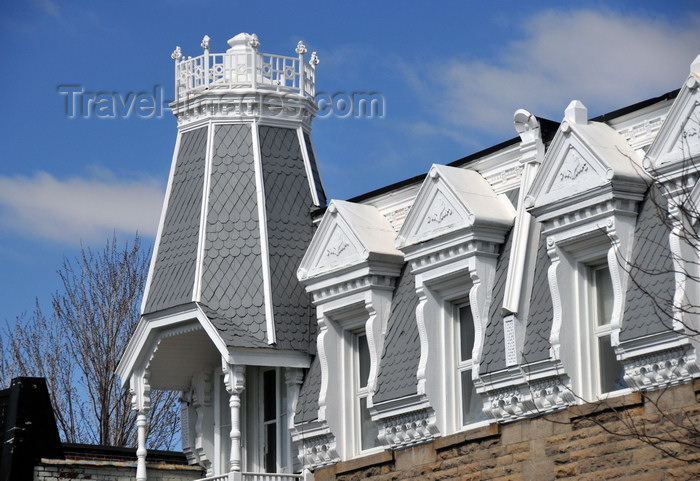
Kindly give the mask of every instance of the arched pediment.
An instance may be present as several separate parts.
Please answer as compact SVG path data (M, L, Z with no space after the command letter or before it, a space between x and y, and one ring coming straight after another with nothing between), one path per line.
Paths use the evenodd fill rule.
M412 207L399 233L396 243L399 249L418 244L443 236L449 233L462 232L467 233L479 228L507 231L512 225L515 213L512 205L505 199L500 198L485 179L477 171L439 165L433 165L421 187Z
M528 195L527 204L538 216L564 207L568 210L587 207L593 203L610 199L610 194L622 193L626 196L641 197L651 181L642 168L640 156L616 131L604 123L588 121L586 108L580 101L572 101L566 110L565 117L546 155L536 178Z
M399 264L403 264L403 254L394 247L395 232L388 221L375 207L342 201L332 200L313 238L297 272L298 278L302 280L318 277L330 273L336 273L341 270L364 264L370 261L385 261Z

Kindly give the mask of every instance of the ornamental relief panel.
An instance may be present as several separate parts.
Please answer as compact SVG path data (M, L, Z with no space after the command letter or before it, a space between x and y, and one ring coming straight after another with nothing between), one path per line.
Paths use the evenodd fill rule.
M681 153L684 159L700 155L700 109L697 103L694 108L684 123L675 144L673 151Z
M430 205L417 232L420 235L439 230L443 230L461 221L462 217L441 192L437 192Z
M588 162L572 147L570 147L551 185L550 192L554 192L564 189L571 190L573 186L578 186L581 182L587 187L594 183L597 184L599 179L596 169ZM576 188L576 192L583 189Z

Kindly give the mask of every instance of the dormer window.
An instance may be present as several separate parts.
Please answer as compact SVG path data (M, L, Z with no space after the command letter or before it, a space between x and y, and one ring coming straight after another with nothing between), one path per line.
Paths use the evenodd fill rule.
M474 379L478 379L479 362L483 346L483 337L488 316L499 248L513 224L515 210L507 199L499 197L480 174L472 170L433 165L397 237L397 245L405 254L416 281L415 289L419 299L416 314L419 331L426 333L421 338L421 354L417 376L417 389L419 396L423 396L435 412L435 427L444 435L471 427L485 419L481 397L477 392Z
M642 200L650 182L641 167L641 159L622 137L606 124L588 121L586 108L580 101L573 101L566 109L565 118L551 145L526 200L530 211L542 225L551 262L548 279L554 308L554 318L550 338L553 376L564 378L579 399L589 401L608 393L624 390L623 370L616 353L628 278L627 274L637 216L637 203Z
M404 263L403 254L394 247L395 233L390 223L375 207L334 200L328 207L297 273L299 280L313 297L319 327L318 342L318 355L321 360L321 383L318 401L318 416L314 430L300 430L295 439L299 445L321 442L327 446L325 464L350 459L382 449L378 437L378 427L372 417L372 397L375 391L379 360L383 346L395 283Z

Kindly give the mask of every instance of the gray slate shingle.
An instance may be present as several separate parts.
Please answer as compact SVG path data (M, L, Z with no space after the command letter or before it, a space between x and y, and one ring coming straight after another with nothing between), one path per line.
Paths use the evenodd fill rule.
M537 257L534 276L532 293L530 299L529 316L526 331L526 337L523 352L523 360L527 363L548 359L550 344L549 339L552 327L553 315L553 307L548 279L548 271L551 261L547 253L545 236L541 234L537 253Z
M163 229L159 240L158 249L144 312L146 314L180 305L192 301L199 230L207 137L207 127L183 133L175 165L172 187L166 211Z
M417 393L417 381L416 377L421 349L415 313L419 301L415 291L415 280L409 266L405 264L397 283L392 301L392 306L389 318L384 348L380 362L377 384L378 388L373 398L375 402L382 402L403 397Z
M316 326L310 298L297 279L296 272L313 235L313 225L309 211L314 206L296 130L276 127L260 126L260 148L262 160L266 207L268 240L271 275L271 287L278 348L308 351L311 325Z
M505 358L505 338L504 338L502 309L504 297L506 280L514 230L511 228L502 246L497 262L494 284L491 300L488 323L485 330L484 341L480 366L480 373L493 372L502 369L506 367ZM515 197L517 204L517 191Z
M210 189L202 274L202 302L215 313L213 322L219 330L224 341L231 347L250 347L266 341L262 267L252 138L251 125L221 125L215 127L210 183ZM247 333L241 336L242 329Z
M310 368L307 372L300 390L294 420L295 424L301 424L313 421L318 418L318 402L320 391L322 377L320 361L317 355L312 362Z
M669 230L663 209L667 203L657 188L652 187L644 200L635 230L635 244L633 252L620 337L621 343L638 337L662 332L672 328L672 318L673 294L675 286L674 268L669 245Z

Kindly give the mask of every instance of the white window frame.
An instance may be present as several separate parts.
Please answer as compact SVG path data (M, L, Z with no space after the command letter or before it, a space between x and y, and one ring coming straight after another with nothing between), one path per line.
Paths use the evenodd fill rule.
M612 286L612 273L605 257L579 263L578 276L579 283L578 296L579 311L575 329L578 336L580 349L578 363L578 395L582 398L587 400L602 399L628 393L631 389L625 388L614 390L606 390L603 384L603 361L599 343L605 338L614 352L612 337L615 333L619 333L619 325L614 321L611 307L610 318L605 322L601 323L599 317L600 302L597 275L598 271L607 270L611 280L611 290L612 300L614 305L615 290ZM617 363L620 363L620 371L624 370L616 354Z
M283 396L288 393L285 383L284 368L278 367L248 367L248 383L245 396L243 396L241 413L244 413L241 422L243 447L250 445L252 449L244 450L243 457L245 470L263 473L266 472L264 447L265 448L266 425L274 422L276 426L276 434L275 447L276 453L275 470L270 473L291 473L293 468L291 442L291 433L289 432L287 419L288 413L283 402ZM264 420L264 374L271 371L275 372L275 419L268 421ZM285 447L282 440L283 436L289 436L289 441ZM250 437L244 437L245 430L250 433ZM290 402L287 395L286 403ZM243 409L245 405L248 409Z
M354 449L356 454L367 454L383 450L378 438L375 437L375 445L365 449L362 445L363 436L362 423L362 414L361 401L365 399L365 408L369 412L370 397L369 376L369 370L367 374L368 377L364 386L362 386L361 375L360 338L364 337L367 343L367 333L363 330L351 332L352 340L352 359L351 363L352 371L352 386L353 424L354 428L352 437L354 440ZM367 345L367 353L369 357L369 345ZM368 360L371 368L371 357ZM378 434L378 427L375 422L375 426Z
M474 347L477 341L476 336L477 330L474 324L474 316L468 299L464 299L457 301L452 301L451 306L454 333L453 337L455 341L454 345L453 364L455 366L454 387L454 395L457 400L455 417L460 420L457 427L459 429L469 429L480 426L485 424L486 418L481 405L475 421L467 422L464 415L465 407L465 400L463 396L463 390L462 379L463 373L468 373L471 383L474 388L474 393L480 400L481 396L476 391L476 386L474 382ZM469 313L469 320L472 324L472 328L474 335L471 352L468 353L468 359L462 360L463 355L461 347L462 342L461 335L461 327L463 320L461 314L461 310L466 308Z
M613 350L617 345L626 289L626 273L619 258L618 245L609 238L610 233L589 232L586 236L562 238L559 244L552 243L550 253L553 258L553 269L550 273L550 288L553 294L553 300L558 306L555 310L555 322L550 339L555 355L563 362L565 371L570 377L572 393L579 403L583 403L623 395L632 391L628 388L603 392L601 372L601 355L598 343L600 338L607 337ZM605 325L598 326L596 283L593 278L595 271L603 268L609 269L613 291L613 306L611 318ZM616 359L621 362L616 351Z

